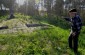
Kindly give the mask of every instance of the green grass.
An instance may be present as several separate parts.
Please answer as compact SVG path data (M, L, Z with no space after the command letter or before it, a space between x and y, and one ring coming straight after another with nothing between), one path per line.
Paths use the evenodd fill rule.
M68 43L67 43L69 32L68 30L64 30L64 29L57 27L52 28L54 29L42 30L38 30L32 33L25 33L11 34L0 35L0 55L61 55L65 54L69 55L73 55L73 52L69 49L68 48ZM85 53L84 54L85 50L85 45L84 41L85 37L84 38L85 34L84 35L85 31L85 30L83 30L82 30L82 34L80 35L79 42L80 46L79 44L79 50L82 55L84 55ZM83 28L83 29L85 29L85 27Z
M68 47L68 38L70 31L68 28L68 24L66 25L67 22L64 22L64 20L57 18L59 17L54 17L53 16L54 20L49 20L48 17L35 17L27 16L19 14L14 15L16 16L16 18L11 20L11 21L9 20L5 22L10 27L12 22L15 20L17 21L15 22L21 21L21 23L26 23L28 20L28 23L30 19L31 20L30 23L36 23L34 22L38 23L36 22L45 23L46 23L52 26L52 27L47 29L35 30L36 31L26 33L22 32L15 33L9 34L0 34L0 55L74 55L73 51L71 51ZM85 55L85 27L84 25L81 31L81 33L79 39L79 49L78 49L80 53L80 55ZM14 26L16 26L15 24ZM41 18L43 19L40 19Z

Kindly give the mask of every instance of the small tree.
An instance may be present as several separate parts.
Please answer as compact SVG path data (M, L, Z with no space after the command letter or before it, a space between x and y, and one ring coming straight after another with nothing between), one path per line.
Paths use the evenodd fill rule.
M44 2L44 6L47 10L47 15L50 16L51 16L52 6L52 1L54 0L43 0Z
M10 14L10 15L9 19L14 18L14 10L13 12L14 5L16 0L4 0L4 3L5 7L9 8Z
M55 14L60 16L64 13L61 12L63 12L63 8L64 2L63 0L56 0L56 3L54 7Z
M35 15L36 8L35 10L36 7L35 4L35 0L28 0L28 15Z

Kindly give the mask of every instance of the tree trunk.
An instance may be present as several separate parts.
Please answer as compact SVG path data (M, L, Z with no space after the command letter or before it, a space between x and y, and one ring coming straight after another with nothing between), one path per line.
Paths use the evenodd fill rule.
M1 12L2 10L2 4L1 6Z
M13 6L12 8L12 6L9 8L10 14L9 20L10 19L14 18Z

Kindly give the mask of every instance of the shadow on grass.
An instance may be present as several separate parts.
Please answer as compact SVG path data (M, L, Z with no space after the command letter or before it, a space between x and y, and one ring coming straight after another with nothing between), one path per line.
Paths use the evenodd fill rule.
M76 54L75 52L75 55L82 55L82 54L79 50Z

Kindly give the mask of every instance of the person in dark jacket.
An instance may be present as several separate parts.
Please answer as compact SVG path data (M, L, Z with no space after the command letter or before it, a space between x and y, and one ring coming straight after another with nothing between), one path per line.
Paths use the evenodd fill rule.
M81 19L79 15L77 15L77 10L75 9L71 9L69 12L70 18L66 18L64 19L70 22L71 22L71 31L70 35L68 39L69 45L70 48L74 50L74 53L77 53L78 51L78 38L81 30L82 24Z

